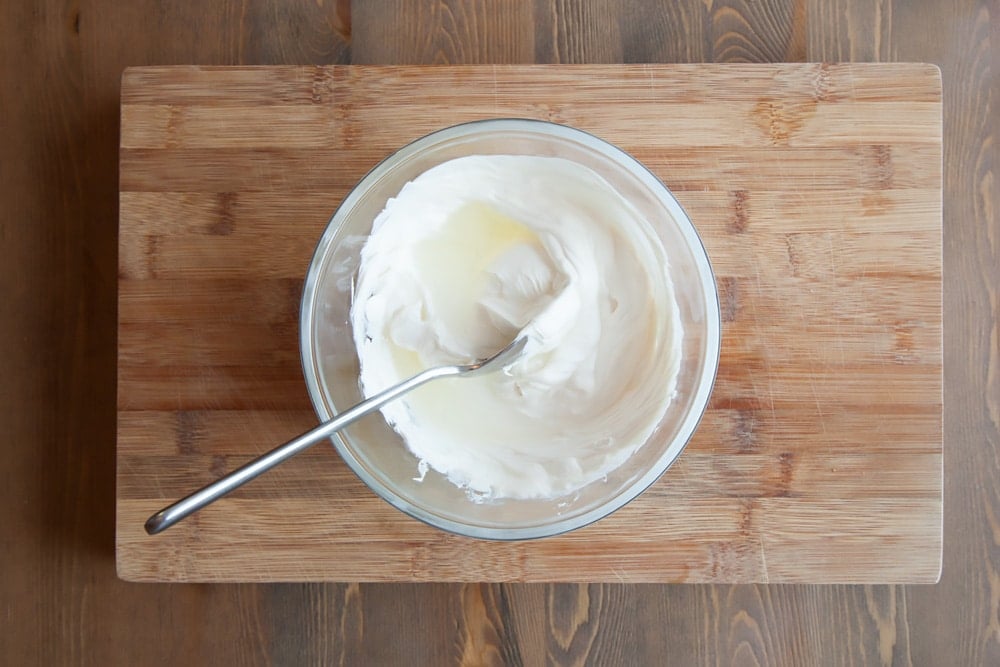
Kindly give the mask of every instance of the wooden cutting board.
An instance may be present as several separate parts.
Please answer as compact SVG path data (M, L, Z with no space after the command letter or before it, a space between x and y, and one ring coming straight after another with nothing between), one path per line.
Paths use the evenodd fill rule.
M916 64L870 65L133 68L123 74L121 115L117 540L117 570L124 579L148 581L277 581L935 582L940 574L942 542L941 83L936 67ZM302 281L315 243L341 199L373 165L402 144L443 126L474 119L511 116L547 119L585 129L635 154L671 187L703 237L718 277L724 316L723 349L714 396L697 435L672 468L641 497L603 521L565 536L522 543L494 543L451 536L406 517L370 492L329 447L319 446L157 537L145 536L142 522L155 510L314 424L299 364L297 318Z

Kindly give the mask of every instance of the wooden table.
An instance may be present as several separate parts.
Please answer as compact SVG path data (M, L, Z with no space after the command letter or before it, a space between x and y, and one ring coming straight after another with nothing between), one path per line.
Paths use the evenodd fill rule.
M1 148L0 161L0 324L4 364L0 385L7 447L2 486L3 526L0 596L6 613L0 653L11 664L545 664L863 664L980 665L1000 662L996 601L998 584L1000 368L997 337L1000 236L997 207L997 20L995 3L958 0L954 3L811 1L635 3L441 3L375 2L360 3L278 2L172 4L88 2L67 5L47 1L5 4L0 11ZM119 79L125 65L168 64L850 61L927 61L941 65L944 84L944 396L945 488L943 577L937 586L483 585L394 584L142 585L117 581L113 563Z

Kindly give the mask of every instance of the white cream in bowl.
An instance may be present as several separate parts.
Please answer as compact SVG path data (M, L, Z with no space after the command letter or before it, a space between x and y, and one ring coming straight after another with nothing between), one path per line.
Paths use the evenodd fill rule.
M650 436L675 394L682 338L681 319L666 266L666 252L652 228L623 197L591 169L562 158L478 154L451 160L428 170L403 187L378 216L363 250L351 314L364 394L368 396L434 365L463 363L494 353L521 332L529 338L524 354L505 372L435 381L384 407L382 412L420 462L420 475L430 466L478 499L559 497L600 479L623 463Z

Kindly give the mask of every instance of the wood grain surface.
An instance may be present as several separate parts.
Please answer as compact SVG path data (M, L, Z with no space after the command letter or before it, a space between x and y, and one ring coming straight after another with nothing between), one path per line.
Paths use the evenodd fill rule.
M1000 663L1000 623L997 616L1000 412L997 286L1000 282L1000 222L997 218L997 4L988 0L743 0L686 0L660 3L536 0L530 12L489 13L486 3L416 2L403 5L374 0L358 3L305 0L195 3L38 0L0 3L0 124L4 137L0 150L0 349L4 350L0 411L7 443L0 487L4 529L0 534L0 598L6 616L0 646L4 662L21 665L198 664L359 664L994 665ZM146 64L270 64L480 62L699 62L767 59L916 61L940 64L944 89L944 566L937 586L386 584L147 585L117 581L113 561L119 81L123 67Z
M941 117L939 72L928 65L699 65L221 68L130 68L122 78L119 253L117 560L120 577L141 581L333 581L934 582L939 577L941 549ZM484 542L445 534L404 516L366 490L330 448L289 463L152 540L141 528L145 518L170 502L313 425L298 360L296 323L302 275L330 215L345 193L381 158L420 135L455 123L496 116L547 118L592 132L633 153L671 188L698 227L713 263L725 307L722 351L715 391L701 426L682 456L652 488L613 516L566 536L519 543Z

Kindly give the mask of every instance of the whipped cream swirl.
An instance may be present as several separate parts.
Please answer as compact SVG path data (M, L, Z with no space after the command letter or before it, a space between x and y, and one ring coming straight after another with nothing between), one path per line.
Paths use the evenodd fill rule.
M623 196L591 169L563 158L503 155L477 155L450 160L431 169L404 186L378 216L364 248L351 313L364 393L370 395L434 365L461 363L491 355L519 334L529 337L524 354L505 371L477 377L439 379L382 408L383 415L405 441L425 473L428 466L470 492L475 499L560 497L598 480L622 464L647 439L665 413L675 391L683 331L666 266L666 252L650 225Z

